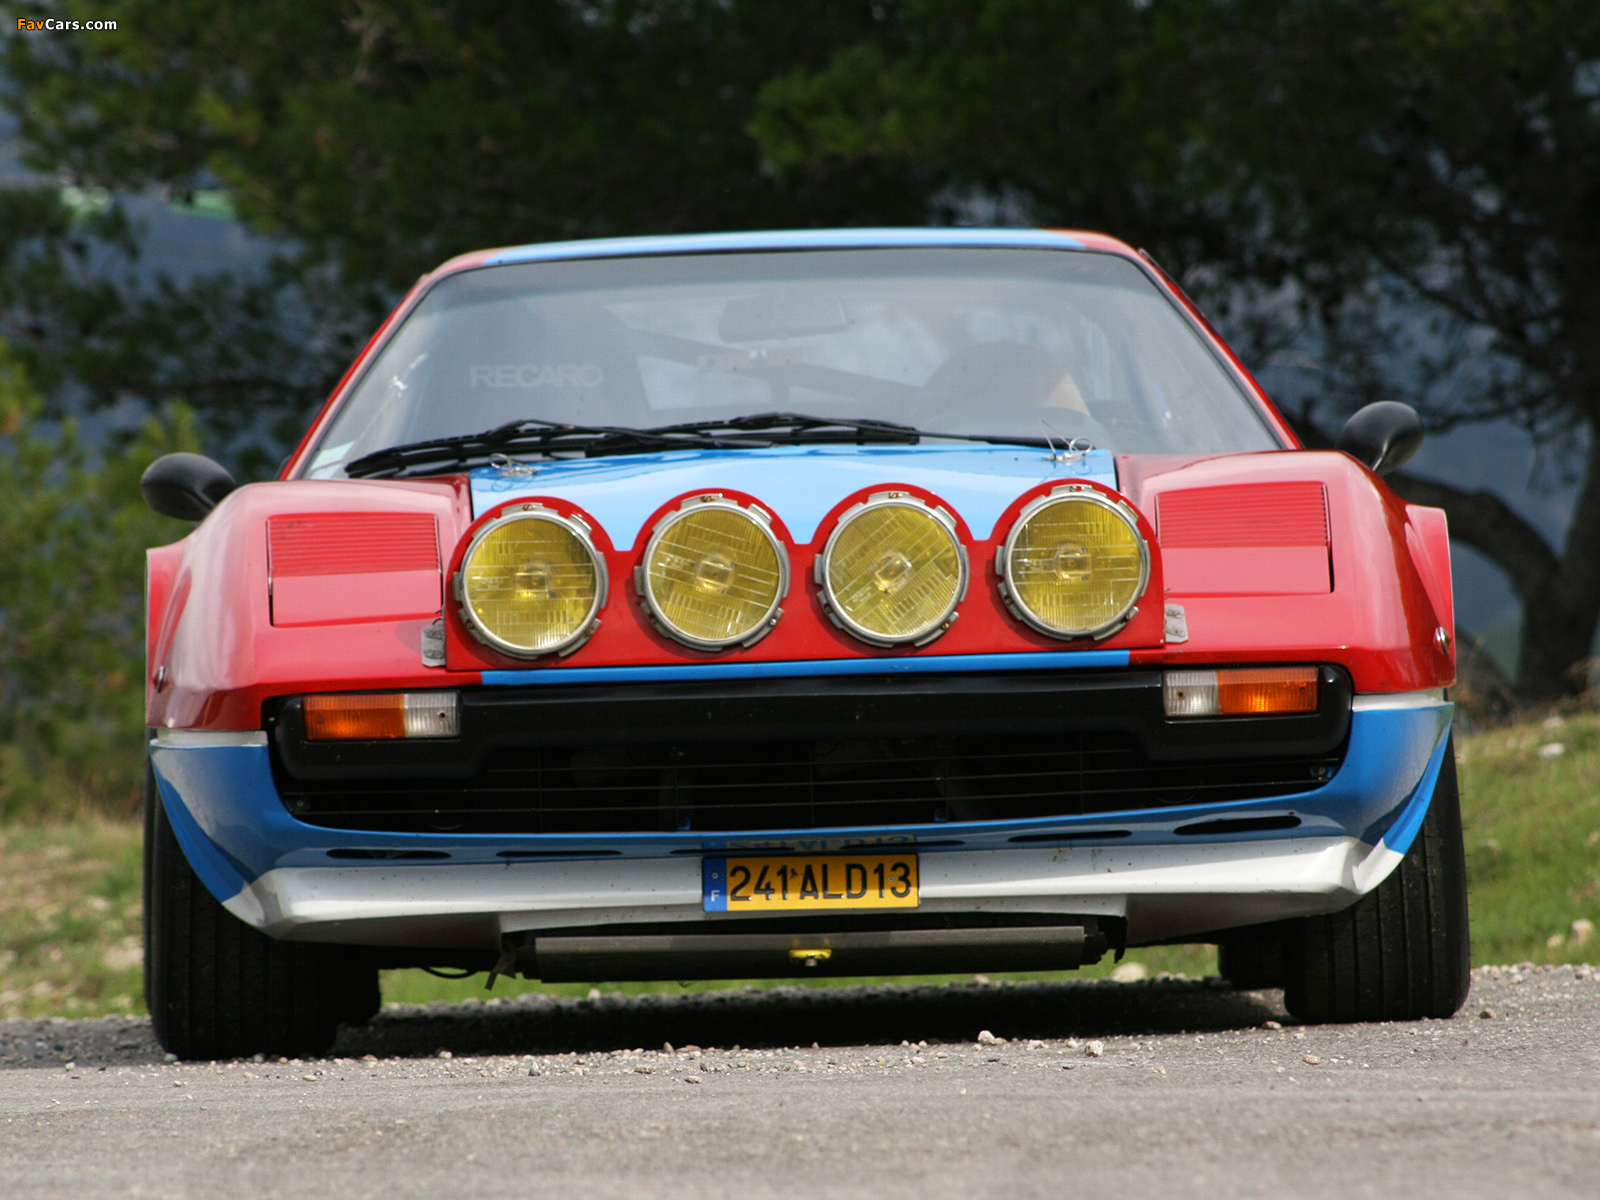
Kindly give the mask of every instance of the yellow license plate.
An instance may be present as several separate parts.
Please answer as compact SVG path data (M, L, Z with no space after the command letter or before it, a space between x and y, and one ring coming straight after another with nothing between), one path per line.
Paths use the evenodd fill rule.
M915 853L884 854L707 858L703 860L704 912L769 912L783 910L914 908L919 904L918 859Z

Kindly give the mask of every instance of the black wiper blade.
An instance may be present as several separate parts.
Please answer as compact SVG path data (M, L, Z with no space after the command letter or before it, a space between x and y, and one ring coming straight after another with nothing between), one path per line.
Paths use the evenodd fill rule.
M774 412L677 424L644 431L659 435L697 434L722 437L736 442L754 436L770 443L890 443L915 444L924 434L912 426L874 419L832 418L785 412Z
M665 426L649 431L657 434L680 433L718 434L729 439L752 433L777 444L814 444L848 442L858 444L885 443L917 444L923 439L962 441L996 445L1015 445L1051 449L1057 444L1046 436L966 434L935 432L900 423L872 419L829 418L793 413L778 412Z
M536 454L544 457L581 456L587 457L684 449L751 449L783 444L918 444L923 438L1053 448L1048 437L936 433L885 420L821 417L792 413L767 413L639 429L627 427L572 425L533 419L518 420L480 433L420 441L378 451L353 460L343 468L350 478L399 478L419 472L443 473L485 463L497 454Z
M495 454L536 453L547 457L574 454L592 457L611 453L635 453L675 449L739 447L771 444L749 439L729 440L690 430L642 430L623 427L573 425L530 419L512 422L480 433L420 441L378 451L353 460L343 468L350 478L402 477L423 466L435 474L486 462Z

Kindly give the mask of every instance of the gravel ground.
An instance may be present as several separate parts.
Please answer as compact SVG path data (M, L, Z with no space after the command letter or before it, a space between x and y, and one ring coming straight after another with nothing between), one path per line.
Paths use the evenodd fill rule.
M154 1196L412 1197L561 1195L797 1197L1141 1195L1157 1191L1248 1196L1600 1196L1600 967L1480 968L1468 1004L1454 1021L1296 1028L1274 992L1234 993L1213 980L782 990L388 1007L368 1028L345 1031L328 1060L168 1063L142 1019L0 1021L0 1193L7 1197Z

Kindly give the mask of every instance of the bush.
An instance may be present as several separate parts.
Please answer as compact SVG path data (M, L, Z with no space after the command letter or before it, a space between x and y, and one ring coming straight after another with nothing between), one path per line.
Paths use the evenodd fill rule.
M41 423L38 402L19 366L0 344L0 785L0 819L131 812L138 807L142 786L144 620L143 555L145 548L185 535L187 525L154 515L142 502L137 484L145 466L163 452L197 447L191 414L178 404L146 422L136 438L90 450L73 422Z

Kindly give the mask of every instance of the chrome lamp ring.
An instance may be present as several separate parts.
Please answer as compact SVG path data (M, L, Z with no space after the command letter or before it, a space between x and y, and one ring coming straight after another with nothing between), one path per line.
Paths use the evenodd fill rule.
M1009 610L1023 622L1044 635L1061 640L1104 639L1119 631L1138 611L1138 603L1148 587L1151 565L1150 546L1139 530L1136 513L1125 502L1108 497L1088 485L1070 484L1055 488L1031 501L1020 511L997 555L997 572L1001 577L1001 595ZM1040 618L1020 597L1012 573L1013 551L1032 518L1046 509L1068 502L1087 502L1104 508L1126 524L1138 548L1139 556L1138 579L1130 598L1114 616L1091 628L1068 632L1051 626Z
M846 510L839 518L815 564L814 573L822 604L831 621L856 638L880 648L891 648L908 645L921 646L932 642L946 631L957 617L957 608L966 597L970 581L970 568L967 550L959 535L954 517L945 509L907 493L893 491L875 494ZM869 514L889 507L904 508L933 519L950 539L957 560L957 580L951 599L933 619L925 621L914 631L893 638L866 627L850 617L835 590L831 576L835 552L840 539L854 522Z
M773 629L782 615L781 605L790 587L790 564L787 549L771 528L771 515L756 504L743 504L719 494L706 494L688 498L656 524L634 573L635 588L653 625L665 635L692 648L707 651L720 651L736 646L752 646ZM652 579L651 566L662 543L682 521L709 510L720 510L738 515L758 531L775 556L777 567L777 580L772 599L758 619L739 632L720 638L703 638L679 627L667 616Z
M609 579L605 560L595 547L588 524L575 516L565 516L540 503L518 504L480 527L470 541L452 582L452 588L463 624L478 641L510 657L533 659L553 654L565 656L579 648L599 627L598 613L604 607L608 593ZM589 607L570 635L558 643L535 649L509 642L489 629L478 616L468 596L466 575L481 544L495 531L519 521L542 521L558 526L572 535L586 553L595 574L595 590Z

